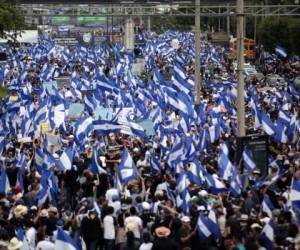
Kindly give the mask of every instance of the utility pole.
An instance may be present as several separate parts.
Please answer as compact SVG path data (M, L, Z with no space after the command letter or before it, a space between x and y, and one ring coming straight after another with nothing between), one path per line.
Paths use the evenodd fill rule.
M151 30L151 16L148 16L147 19L147 29L149 33Z
M200 63L200 57L201 43L201 39L200 20L200 0L196 0L195 3L196 6L195 7L196 12L195 13L195 78L196 96L195 105L199 105L200 103L201 86Z
M237 77L238 81L237 92L237 114L238 118L237 122L238 136L239 137L245 136L245 119L244 86L244 0L237 0Z
M229 37L230 33L230 11L229 4L227 4L227 14L226 19L227 23L226 21L227 25L227 34Z

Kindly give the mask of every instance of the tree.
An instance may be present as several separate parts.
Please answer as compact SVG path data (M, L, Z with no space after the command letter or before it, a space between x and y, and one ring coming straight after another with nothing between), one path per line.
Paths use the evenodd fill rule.
M14 40L16 39L17 35L19 35L24 28L25 28L25 24L24 17L22 14L20 7L17 1L15 0L0 0L0 36L3 38L10 38Z
M258 27L258 39L260 43L264 45L265 49L269 51L273 51L276 46L280 45L287 49L290 54L300 54L300 35L299 30L300 24L300 20L296 18L290 17L268 17L261 22Z

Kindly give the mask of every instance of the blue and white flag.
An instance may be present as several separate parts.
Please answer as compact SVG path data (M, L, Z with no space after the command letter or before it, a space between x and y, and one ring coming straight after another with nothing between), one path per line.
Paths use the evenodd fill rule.
M291 208L297 219L299 225L300 223L300 180L296 180L295 177L292 181L291 186L290 200L291 202Z
M208 216L201 214L199 215L197 225L197 230L199 234L200 238L204 240L211 236L212 236L217 240L221 238L220 228L217 221L215 213L213 210L210 210Z
M261 111L261 123L264 130L268 135L272 135L275 134L276 130L274 125L271 119L270 118L265 112Z
M272 250L273 248L274 235L274 231L272 219L270 219L265 225L261 233L263 237L264 242L267 250Z
M274 206L271 201L268 195L265 195L262 203L262 211L266 213L267 215L268 213L268 217L272 218L272 212L274 208Z
M227 155L223 152L222 152L220 156L220 158L218 162L218 166L220 173L220 177L224 180L228 180L230 177L232 173L232 170L234 167L231 162Z
M212 174L212 176L210 173L206 172L205 177L211 192L214 194L223 193L221 192L226 192L228 191L225 185L219 178L216 174Z
M96 133L102 134L117 133L122 129L122 125L119 124L115 122L111 122L100 120L98 121L94 121L93 124L94 129Z
M150 160L151 170L152 174L154 174L154 175L160 172L161 172L160 161L158 157L154 156L152 156Z
M194 161L189 163L188 172L187 171L188 177L191 183L198 185L200 185L205 182L205 176L204 178L203 168L200 163L199 161L195 160Z
M134 162L131 156L126 148L123 151L120 164L119 165L119 174L121 182L127 185L129 181L137 178L138 176L138 172Z
M232 169L231 184L230 182L231 186L231 193L236 196L239 196L241 194L242 186L241 181L236 168L234 166Z
M243 152L242 157L244 165L245 168L247 172L251 172L255 169L256 165L256 163L255 163L252 151L249 149L245 148Z
M212 143L216 142L219 139L220 135L220 125L218 124L213 126L212 126L207 129L208 131L208 140Z
M93 150L92 160L91 167L91 171L95 174L100 174L105 173L106 175L107 171L106 170L102 168L102 167L99 163L98 158L98 154L97 147L94 147Z
M0 178L0 193L4 193L7 194L10 189L10 185L8 177L6 173L6 171L4 167L2 165L1 169Z
M77 143L81 144L81 142L85 139L88 134L92 132L93 128L93 118L88 116L86 116L77 121L77 122L75 126L75 139L77 142Z
M57 232L57 236L55 242L55 249L58 250L80 250L80 248L74 240L63 230L59 228Z
M74 154L73 147L71 146L69 147L64 151L60 157L59 162L61 163L57 165L64 167L63 168L62 170L71 170L73 163L73 152Z
M43 205L46 201L49 195L49 187L41 185L41 187L39 191L37 192L36 197L37 201L37 205L38 207L42 207Z
M278 46L275 48L275 52L280 56L283 58L286 58L287 56L287 54L286 49L280 46Z
M176 181L176 189L180 194L184 192L188 187L190 183L190 182L186 173L184 170L182 170L179 176Z

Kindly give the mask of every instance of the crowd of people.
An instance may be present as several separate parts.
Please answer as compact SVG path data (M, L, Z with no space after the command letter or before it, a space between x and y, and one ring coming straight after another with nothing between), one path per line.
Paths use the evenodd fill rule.
M0 144L1 162L0 185L0 249L17 250L79 249L96 250L171 250L224 249L229 250L300 249L299 221L300 217L300 118L299 113L300 95L293 81L299 74L298 57L284 57L274 54L265 63L265 73L276 73L286 80L282 83L276 80L271 83L252 75L245 77L245 117L247 134L268 135L267 166L256 160L252 147L243 147L240 159L236 160L239 145L237 143L236 72L225 48L217 47L206 41L202 41L201 52L201 64L202 86L199 106L194 104L194 33L167 32L161 35L145 34L146 45L139 49L139 56L145 59L143 77L131 73L136 56L119 44L109 44L87 48L81 45L74 48L58 45L49 38L41 38L38 44L5 49L8 56L7 63L1 66L0 80L8 91L8 96L1 101L1 119ZM69 109L74 102L84 106L84 110L75 116L70 116ZM139 124L138 120L147 120L153 128L153 134ZM68 83L60 86L54 84L56 77L68 77ZM101 107L110 110L111 114L100 115L95 111ZM178 41L179 47L171 46L174 39Z

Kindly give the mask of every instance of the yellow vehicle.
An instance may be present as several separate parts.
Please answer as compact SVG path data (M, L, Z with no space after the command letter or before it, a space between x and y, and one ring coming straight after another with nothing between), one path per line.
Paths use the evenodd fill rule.
M246 38L244 40L244 56L249 59L255 59L256 54L255 51L255 47L256 45L255 40ZM232 57L235 58L237 57L237 40L238 39L234 38L230 41L230 45L231 53Z

